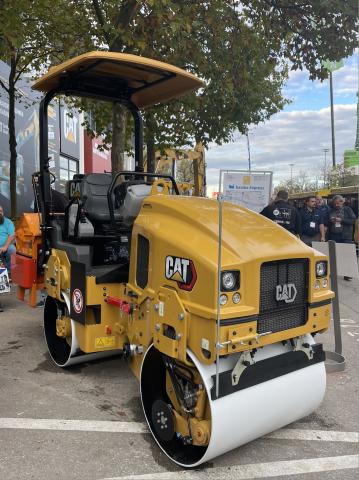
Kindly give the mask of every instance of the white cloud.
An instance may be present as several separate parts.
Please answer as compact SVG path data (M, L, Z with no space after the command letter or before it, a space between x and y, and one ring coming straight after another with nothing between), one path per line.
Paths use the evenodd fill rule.
M355 95L358 90L359 72L359 49L358 48L350 58L344 60L344 66L338 70L333 72L333 79L334 93L335 97L347 97ZM321 83L319 80L311 81L309 79L309 73L306 69L302 71L299 70L295 71L290 71L288 80L283 92L285 96L293 101L298 101L303 94L315 95L315 92L322 91L325 96L329 96L329 80L325 80ZM328 91L324 93L324 90Z
M265 124L261 124L249 131L252 168L256 170L272 170L274 174L274 184L290 176L290 163L294 163L293 176L301 170L312 172L322 164L324 159L323 148L331 148L330 108L324 108L318 111L301 111L281 112L274 116ZM248 169L248 163L247 142L244 136L234 142L220 146L212 145L206 154L207 172L207 182L209 193L218 188L219 169ZM344 150L354 148L356 129L356 104L349 105L335 105L336 160L340 164L343 160ZM327 156L327 161L331 163L331 152Z
M359 81L358 72L358 53L357 56L357 61L344 66L343 68L337 71L333 72L333 87L335 95L355 95L358 90L358 79Z

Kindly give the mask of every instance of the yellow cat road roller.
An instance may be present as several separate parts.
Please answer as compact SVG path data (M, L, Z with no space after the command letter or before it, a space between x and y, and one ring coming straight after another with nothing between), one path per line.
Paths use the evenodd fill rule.
M27 221L38 222L38 228L27 229L40 235L33 282L46 286L47 296L44 311L44 330L49 354L60 368L102 357L121 353L140 382L140 393L145 417L155 440L168 457L180 466L193 467L305 416L317 408L324 396L326 379L323 346L313 338L329 327L332 292L329 288L328 262L325 256L306 246L293 235L260 215L226 202L180 195L174 177L143 172L143 130L140 110L181 95L202 86L202 82L190 73L164 63L132 55L104 52L92 52L77 57L53 68L35 83L34 88L46 93L40 105L40 170L34 174L35 196L40 212ZM69 183L70 198L64 212L54 212L49 164L47 111L51 99L60 94L122 103L133 115L135 134L135 170L106 173L76 174ZM17 253L15 264L27 263L28 249Z

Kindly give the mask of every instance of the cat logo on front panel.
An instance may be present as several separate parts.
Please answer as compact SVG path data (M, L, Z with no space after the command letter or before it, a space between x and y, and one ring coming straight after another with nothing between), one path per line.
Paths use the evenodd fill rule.
M184 290L191 291L197 279L197 274L192 260L174 256L167 256L165 263L165 275L168 280L176 281L179 288Z

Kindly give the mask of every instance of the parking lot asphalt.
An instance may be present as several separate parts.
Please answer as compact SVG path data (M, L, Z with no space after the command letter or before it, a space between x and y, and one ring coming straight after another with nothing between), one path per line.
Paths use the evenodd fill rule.
M328 374L326 398L316 412L276 434L259 439L219 457L195 470L185 471L171 462L159 449L144 424L138 384L123 359L118 357L80 365L67 370L60 370L52 364L46 349L42 331L42 310L29 308L26 304L19 303L14 292L1 298L5 310L0 315L0 480L95 480L129 478L135 480L155 478L162 479L269 478L286 478L354 480L358 478L359 368L359 281L346 282L340 279L340 294L343 349L347 364L344 372ZM327 351L334 349L333 328L321 337Z

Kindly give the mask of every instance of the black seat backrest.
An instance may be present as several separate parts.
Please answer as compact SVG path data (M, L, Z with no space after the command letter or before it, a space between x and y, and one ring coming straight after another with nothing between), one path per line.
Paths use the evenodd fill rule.
M111 174L103 173L93 173L91 174L85 175L81 183L81 196L87 216L91 222L102 223L107 223L111 221L107 195L112 179Z
M95 228L95 232L106 229L111 222L110 210L108 203L108 192L112 179L112 175L105 173L94 173L83 176L80 185L81 198L87 218L92 222ZM124 221L124 215L132 226L134 218L127 219L125 206L127 193L129 188L139 186L147 186L148 191L147 195L150 193L151 183L146 183L142 180L135 180L133 181L126 181L122 182L115 187L112 194L112 198L114 209L114 218L116 223Z

